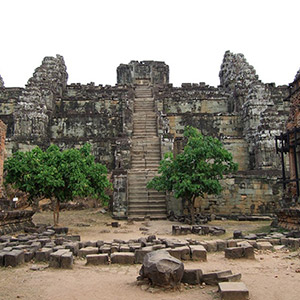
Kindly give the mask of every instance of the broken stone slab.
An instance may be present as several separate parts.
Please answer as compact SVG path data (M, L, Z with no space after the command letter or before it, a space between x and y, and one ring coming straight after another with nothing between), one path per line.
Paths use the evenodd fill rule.
M242 282L223 282L218 284L219 286L219 291L221 295L221 299L224 300L247 300L249 297L249 291L245 284Z
M15 267L20 264L24 263L25 260L24 255L24 251L22 250L13 250L13 251L6 253L4 257L4 265L5 267L12 266L10 267Z
M134 253L130 252L118 252L120 253L115 253L111 254L111 263L114 264L134 264L135 262L135 257Z
M197 261L207 261L207 252L205 248L201 245L191 245L190 247L189 245L191 252L191 259Z
M226 248L225 251L225 258L232 259L242 258L244 256L244 252L242 247L232 247L230 248Z
M186 283L192 285L196 285L201 283L202 281L202 277L203 273L201 269L185 269L184 272L181 282L184 283Z
M109 264L109 255L107 254L90 254L86 256L87 261L86 265L98 265Z
M221 271L206 273L203 274L201 279L202 281L203 282L208 285L217 285L219 281L220 282L221 282L223 277L227 276L232 275L232 271L230 270L224 270L226 271Z
M173 257L165 250L157 250L159 251L154 251L147 254L146 255L139 273L142 279L148 278L151 284L161 286L175 286L180 283L183 276L184 271L184 267L183 263L179 260Z

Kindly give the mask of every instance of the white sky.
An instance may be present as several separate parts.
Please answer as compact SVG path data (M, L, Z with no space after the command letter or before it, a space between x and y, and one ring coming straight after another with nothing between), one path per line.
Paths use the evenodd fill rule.
M157 60L164 61L170 66L170 82L179 87L182 82L205 82L216 87L219 83L218 74L225 50L230 50L235 53L243 53L250 64L254 66L262 82L274 82L278 85L291 83L300 66L300 45L299 28L300 0L294 0L181 0L79 0L0 0L0 73L4 80L6 87L16 86L23 87L45 56L63 55L66 63L69 76L68 83L79 82L83 84L93 81L97 84L116 84L116 68L121 63L128 63L132 60Z

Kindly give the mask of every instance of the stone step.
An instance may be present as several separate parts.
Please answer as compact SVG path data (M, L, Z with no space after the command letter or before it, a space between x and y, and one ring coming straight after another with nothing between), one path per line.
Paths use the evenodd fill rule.
M152 98L153 96L152 91L150 90L136 90L135 93L135 98Z
M148 207L142 208L144 207L138 208L134 208L134 209L129 207L129 214L141 215L154 214L166 214L166 209L156 208Z
M167 219L167 215L166 214L162 214L148 215L143 216L131 214L128 214L128 218L129 220L138 221L142 221L146 219L150 218L150 220L163 220Z

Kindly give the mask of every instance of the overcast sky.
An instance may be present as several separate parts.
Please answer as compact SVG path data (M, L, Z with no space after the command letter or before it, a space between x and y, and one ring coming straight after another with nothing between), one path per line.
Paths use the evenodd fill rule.
M230 50L235 53L243 53L250 64L254 66L262 82L274 82L278 85L291 83L300 66L300 49L299 24L300 0L242 0L185 0L181 1L173 0L55 0L0 0L0 73L7 87L17 86L23 87L45 56L63 55L66 63L69 76L68 83L77 83L116 84L116 68L121 63L128 63L132 60L155 60L164 61L170 66L170 82L177 86L184 82L205 82L216 87L219 83L218 74L225 50Z

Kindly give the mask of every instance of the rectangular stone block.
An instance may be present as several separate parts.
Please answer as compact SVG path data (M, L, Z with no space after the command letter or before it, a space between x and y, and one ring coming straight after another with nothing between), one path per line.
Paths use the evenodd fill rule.
M269 242L257 242L257 249L260 250L271 250L273 249L273 245Z
M220 279L226 276L232 275L232 274L231 270L226 270L224 271L219 271L215 272L205 273L202 275L202 282L204 282L209 285L217 285L219 281L220 282L224 280Z
M30 261L34 258L35 254L35 251L31 250L27 251L25 251L24 256L24 258L25 262L29 262Z
M134 264L135 262L135 257L134 253L130 252L122 252L118 253L115 253L111 254L111 263L114 264Z
M73 263L73 256L72 252L69 251L71 250L62 249L60 250L59 250L50 254L49 267L58 268L71 268Z
M37 261L49 261L50 257L50 255L53 251L53 249L51 248L43 248L41 249L36 252L35 259Z
M224 251L227 247L227 241L223 240L216 240L217 246L217 251Z
M243 254L244 258L249 259L255 259L254 248L250 245L248 246L243 247Z
M121 245L120 248L120 252L130 252L130 248L129 245L128 245L124 244L126 245Z
M203 274L201 269L185 269L184 272L183 277L181 281L182 283L186 283L192 285L200 284L202 281L202 276Z
M99 249L96 247L88 247L84 248L81 248L78 252L78 256L81 257L86 257L86 255L93 254L97 254L99 253Z
M299 238L288 238L288 247L292 248L294 250L298 250L299 248L299 244L300 246L299 242Z
M72 252L68 251L70 252L65 252L61 257L61 268L64 269L71 269L73 266L73 256Z
M201 261L206 261L207 259L207 252L205 248L201 245L192 245L190 246L189 246L191 250L191 256L192 260Z
M216 252L218 248L217 246L217 242L214 240L210 241L206 241L206 246L207 244L206 250L209 252Z
M249 291L245 284L242 282L221 282L223 283L219 283L219 290L221 295L221 299L224 300L247 300L249 297Z
M101 254L102 253L106 253L110 254L111 252L111 245L104 244L104 245L99 248Z
M13 250L13 251L6 253L4 259L4 266L6 267L10 266L15 267L20 264L24 263L24 251L22 250Z
M107 254L91 254L86 256L87 262L86 264L89 265L99 265L108 264L109 262L109 255Z
M79 251L79 243L77 242L70 242L65 244L65 248L70 250L73 254L73 255L77 256Z
M167 250L170 255L177 259L181 260L181 250L177 248L167 248L164 250Z
M144 247L140 249L137 249L134 254L135 256L135 263L138 264L142 264L145 256L146 254L151 252L153 251L153 247L151 246L147 247Z
M0 267L3 267L4 265L4 257L6 253L7 252L0 252Z
M226 248L225 251L225 258L232 259L242 258L244 256L244 252L242 247L232 247L230 248Z
M59 249L58 251L56 251L50 254L49 265L49 267L56 268L60 268L61 261L60 263L62 253Z

